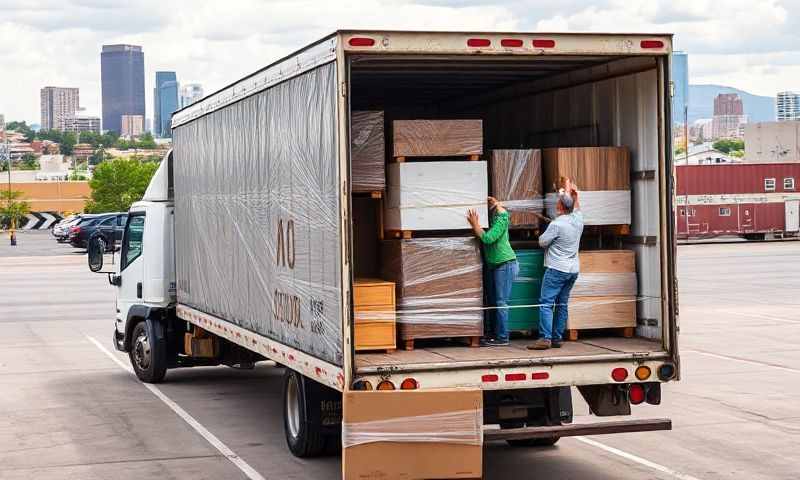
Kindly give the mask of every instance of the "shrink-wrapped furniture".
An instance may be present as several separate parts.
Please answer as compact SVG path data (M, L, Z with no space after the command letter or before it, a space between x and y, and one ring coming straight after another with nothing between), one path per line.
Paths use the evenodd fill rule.
M478 241L471 237L451 237L447 238L430 238L387 240L382 243L382 278L396 282L397 321L399 337L407 349L413 348L413 340L425 338L480 337L483 333L483 290L482 273L483 265Z
M351 150L352 192L377 192L385 189L385 161L384 111L352 111L351 116Z
M561 179L565 177L572 179L578 187L580 194L580 206L586 225L629 225L631 221L630 152L626 147L580 147L578 148L548 148L543 150L542 155L543 185L547 194L545 200L549 217L554 218L556 214L556 192L561 183Z
M539 218L533 213L542 213L544 203L542 188L542 180L541 151L529 149L506 149L502 150L493 150L490 164L491 190L494 197L501 201L510 213L510 228L539 228Z
M635 263L635 253L631 250L595 250L593 251L580 251L580 273L571 293L569 305L569 317L567 327L571 339L577 338L577 330L592 329L620 328L626 336L631 336L636 325L637 281Z
M488 189L487 172L487 163L483 161L434 161L432 162L413 162L393 163L388 165L388 187L385 205L384 228L391 231L440 230L470 230L466 217L468 209L477 209L483 226L488 227L487 202Z
M483 153L483 143L482 120L395 120L392 124L393 156L397 158L412 157L434 157L467 156L475 158Z

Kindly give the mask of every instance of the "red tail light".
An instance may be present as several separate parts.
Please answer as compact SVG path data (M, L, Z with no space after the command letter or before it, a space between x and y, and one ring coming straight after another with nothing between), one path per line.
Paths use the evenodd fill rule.
M486 374L481 377L482 381L483 382L497 382L499 379L498 375L494 374Z
M555 46L555 40L549 39L534 39L532 42L534 48L554 48Z
M642 403L645 399L645 392L644 387L640 384L631 384L629 392L629 397L631 404L637 405Z
M408 390L417 389L419 385L417 381L413 378L406 378L401 384L400 388L402 389L400 390Z
M628 376L628 371L624 368L619 367L612 370L611 375L612 379L617 382L621 382L625 380Z
M523 45L523 40L519 39L502 39L501 42L501 46L506 47L511 47L513 48L518 47L522 47Z
M641 48L644 49L659 49L664 48L664 42L659 40L642 40L640 43Z
M70 228L70 233L76 233L76 234L80 232L81 230L82 229L78 226L75 226Z
M549 373L547 372L533 372L531 376L532 380L544 380L549 379Z
M491 40L482 38L472 38L467 40L467 45L470 47L489 47L491 44Z
M526 374L524 373L511 373L505 375L505 380L508 381L521 381L526 379Z
M371 38L367 37L353 37L348 40L348 45L355 47L369 47L374 46L375 40Z

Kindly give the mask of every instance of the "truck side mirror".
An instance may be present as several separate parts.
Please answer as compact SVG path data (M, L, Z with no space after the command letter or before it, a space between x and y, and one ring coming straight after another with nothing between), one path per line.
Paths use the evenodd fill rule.
M89 269L93 272L98 272L102 270L104 261L103 256L107 247L104 239L100 235L95 235L89 239L87 247L87 258Z

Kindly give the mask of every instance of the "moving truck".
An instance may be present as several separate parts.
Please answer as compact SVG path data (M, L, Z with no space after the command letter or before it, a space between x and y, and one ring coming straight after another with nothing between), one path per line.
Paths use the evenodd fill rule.
M659 404L662 384L679 378L677 297L670 99L671 35L360 31L338 31L180 110L172 116L173 150L165 157L142 199L130 208L119 259L106 273L118 292L114 344L128 354L138 377L144 382L161 382L170 368L200 365L250 366L266 359L285 369L285 434L293 455L315 456L344 444L345 452L364 446L357 426L372 424L381 441L403 443L401 429L439 430L445 413L431 413L431 424L415 423L420 408L460 391L479 396L478 441L504 440L517 445L552 445L562 436L670 429L669 419L602 419L593 423L572 423L572 388L580 392L595 416L626 416L639 404ZM629 235L596 241L635 251L637 286L635 336L601 335L566 342L562 348L534 352L523 347L533 339L511 342L519 348L474 348L453 342L373 353L354 350L353 266L362 252L354 249L351 180L351 112L383 110L388 126L393 119L482 119L485 149L587 146L625 146L630 150L631 220ZM388 398L405 394L414 399L415 416L404 417L401 406L381 413L381 404L408 405ZM90 245L89 267L101 272L105 247L99 240ZM420 454L431 449L435 439L409 436ZM379 428L381 414L399 421Z

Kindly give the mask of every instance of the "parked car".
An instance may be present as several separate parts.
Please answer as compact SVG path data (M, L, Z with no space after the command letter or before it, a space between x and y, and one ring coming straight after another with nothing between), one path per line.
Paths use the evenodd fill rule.
M86 248L88 244L88 240L95 234L102 236L108 249L113 249L115 244L121 241L127 218L127 213L115 212L84 217L79 223L70 227L69 236L69 243L76 248Z
M69 238L69 234L70 228L80 222L82 218L88 216L84 214L76 214L65 218L53 226L51 233L59 243L66 242Z

